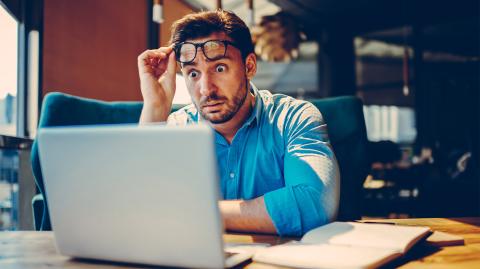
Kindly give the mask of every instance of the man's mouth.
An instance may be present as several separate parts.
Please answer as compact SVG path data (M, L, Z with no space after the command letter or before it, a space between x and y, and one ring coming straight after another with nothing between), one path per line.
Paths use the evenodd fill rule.
M221 101L215 101L213 102L209 102L205 104L202 106L202 110L207 113L213 113L218 111L223 103L225 102Z

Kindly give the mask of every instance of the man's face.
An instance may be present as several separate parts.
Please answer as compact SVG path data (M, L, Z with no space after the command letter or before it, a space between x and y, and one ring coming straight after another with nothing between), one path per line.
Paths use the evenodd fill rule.
M198 47L195 59L192 63L182 64L182 72L185 79L188 90L197 109L203 118L215 124L224 123L232 119L243 104L247 95L247 79L245 65L243 62L240 50L232 45L227 45L226 56L217 60L210 60L206 58L200 47ZM215 33L207 37L195 39L186 41L194 43L201 43L210 40L232 40L223 33Z

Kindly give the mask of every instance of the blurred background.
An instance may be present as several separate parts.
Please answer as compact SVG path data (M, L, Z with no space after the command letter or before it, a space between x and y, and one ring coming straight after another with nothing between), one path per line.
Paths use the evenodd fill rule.
M258 73L253 81L257 87L307 100L347 95L358 96L362 101L369 146L370 171L363 184L361 208L363 217L451 217L480 215L479 136L480 21L478 0L436 1L394 0L225 0L221 1L199 0L85 0L77 1L55 0L0 0L0 185L0 231L32 228L30 198L36 192L29 163L29 152L35 132L44 94L55 91L107 101L141 101L136 62L138 55L147 48L155 48L168 44L172 22L191 12L221 8L234 11L251 27L258 61ZM185 104L191 101L179 75L174 103Z

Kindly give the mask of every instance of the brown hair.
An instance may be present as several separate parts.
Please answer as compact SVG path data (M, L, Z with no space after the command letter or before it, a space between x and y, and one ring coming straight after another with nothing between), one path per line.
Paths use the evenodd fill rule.
M219 9L215 11L206 11L190 14L189 14L178 20L172 25L171 32L170 44L183 42L189 39L193 39L205 37L215 33L225 33L240 50L244 61L248 55L254 52L254 49L250 32L246 25L237 15L232 12Z

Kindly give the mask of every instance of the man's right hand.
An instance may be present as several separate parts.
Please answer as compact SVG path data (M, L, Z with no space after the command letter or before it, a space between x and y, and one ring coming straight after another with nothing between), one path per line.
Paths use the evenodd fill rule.
M151 50L147 50L138 56L138 68L141 88L144 104L139 123L158 122L166 121L170 112L176 87L176 66L175 53L171 45L168 47L162 47L158 49Z

